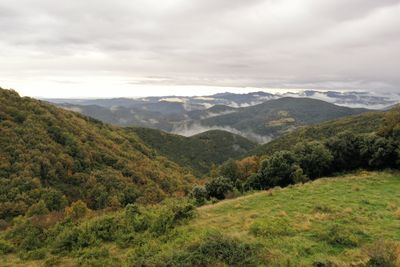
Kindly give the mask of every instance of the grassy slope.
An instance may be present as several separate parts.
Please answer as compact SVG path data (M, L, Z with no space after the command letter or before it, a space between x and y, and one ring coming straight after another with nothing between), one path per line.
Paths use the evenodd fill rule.
M231 158L238 158L243 156L248 152L256 147L256 144L243 137L228 132L216 130L209 131L190 137L186 137L167 133L159 130L144 128L127 128L128 133L132 131L142 139L146 145L154 149L161 155L183 166L191 168L196 175L201 175L205 174L209 171L213 164L217 165L222 163Z
M400 240L400 173L369 173L363 172L355 176L351 175L344 177L321 179L308 184L295 186L283 189L273 189L199 208L197 217L188 224L177 228L168 238L154 238L148 241L152 248L158 248L161 255L168 255L183 248L200 239L203 234L213 229L226 235L237 238L244 242L258 244L260 250L259 259L269 266L298 266L309 266L316 261L331 261L342 266L347 266L351 263L364 262L368 260L363 248L378 240ZM335 226L337 225L338 232L347 235L355 235L359 240L359 244L352 246L330 244L329 239ZM117 249L112 243L107 245L114 256L123 259L129 250ZM249 231L256 225L261 225L258 229L264 229L268 235L256 236ZM23 263L13 255L3 259L16 266ZM64 259L65 266L73 266L73 259ZM30 262L26 266L38 266L43 262ZM150 254L154 259L160 256Z
M349 248L341 246L332 246L320 238L329 231L335 223L342 227L364 231L365 236L361 237L361 246L376 240L400 240L400 183L400 174L379 173L362 173L361 175L336 178L321 179L311 183L284 189L277 189L267 192L262 192L236 199L224 201L215 205L200 208L200 216L192 226L193 230L201 228L215 228L230 235L237 236L245 240L252 240L261 244L265 249L267 257L268 253L277 259L289 258L292 263L309 264L318 260L332 260L350 263L364 258L359 247ZM294 233L288 235L284 234L272 233L270 238L256 237L249 233L250 227L255 223L267 224L275 221L279 222L287 220L289 227ZM280 229L279 224L272 227L278 233Z

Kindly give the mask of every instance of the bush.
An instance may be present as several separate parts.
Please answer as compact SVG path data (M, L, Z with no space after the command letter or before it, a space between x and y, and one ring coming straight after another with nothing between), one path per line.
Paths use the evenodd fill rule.
M220 200L225 198L225 194L228 192L233 190L233 186L230 180L226 178L222 177L217 177L206 183L205 188L209 197L213 197L218 199Z
M185 202L183 203L179 202L176 200L171 200L166 202L165 202L161 209L158 211L151 228L151 231L159 235L167 232L167 230L171 229L178 225L181 222L185 220L193 217L195 213L195 207L190 203Z
M262 162L259 174L261 183L263 189L278 186L286 186L301 181L305 180L302 170L298 164L295 156L293 152L287 151L281 151L273 154L271 158L267 159Z
M120 264L117 259L110 257L109 251L107 249L103 248L89 248L91 249L86 249L81 251L79 254L79 260L78 258L79 265L84 266L102 267L109 266L120 266Z
M128 231L132 230L136 232L142 232L147 230L150 226L150 219L141 212L139 208L136 204L128 204L125 208L125 221L127 225L127 229Z
M82 218L85 217L89 210L87 206L83 201L79 200L77 201L72 203L70 207L65 208L65 215L68 217L72 218L73 220L77 220Z
M0 240L0 254L6 254L10 253L14 251L14 246L9 242L5 240L1 239Z
M301 143L297 144L294 150L298 161L301 168L304 172L310 179L314 179L322 176L327 174L331 167L331 164L333 160L333 157L329 150L320 142L310 142L308 143Z
M18 248L26 251L33 250L40 248L44 245L44 240L47 238L42 228L39 227L32 224L32 222L25 218L19 217L14 220L14 227L6 234L6 238L13 241L13 242Z
M42 200L41 199L38 203L34 204L29 208L27 212L27 216L41 215L45 215L49 213L49 211L46 206L45 202Z
M224 264L228 266L255 266L257 265L254 259L257 249L256 247L249 244L243 243L236 239L228 237L216 232L205 233L205 236L199 241L191 244L182 251L174 255L170 261L168 266L214 266Z
M400 243L392 241L378 241L373 244L365 249L366 253L369 257L369 261L367 262L366 266L371 267L396 267L400 266Z
M45 258L47 254L45 249L38 249L36 250L28 251L24 251L20 253L19 252L19 257L23 260L41 260Z
M196 205L201 206L199 205L203 205L208 197L208 194L206 188L202 186L195 186L190 193L189 196L195 200Z
M99 239L103 241L113 241L115 238L115 233L117 229L118 226L116 221L114 217L110 216L106 216L94 220L88 223L87 230L91 235L93 235L95 239Z

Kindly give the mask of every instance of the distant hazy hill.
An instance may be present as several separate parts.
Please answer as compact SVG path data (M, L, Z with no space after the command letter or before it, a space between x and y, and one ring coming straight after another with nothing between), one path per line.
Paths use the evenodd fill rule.
M308 90L302 92L274 94L263 92L254 92L245 94L223 93L207 96L175 96L132 98L94 99L51 99L47 100L66 109L70 109L111 124L123 126L128 126L152 128L186 136L190 136L210 130L223 130L238 134L259 143L265 143L298 127L363 112L363 109L349 109L356 107L367 107L373 109L383 109L399 101L400 95L396 94L388 95L376 95L366 92L348 91L344 92L334 91L320 91Z
M213 165L218 165L231 158L238 158L243 156L248 152L256 147L256 144L238 135L222 131L209 131L190 137L185 137L164 132L159 130L144 128L127 128L127 132L133 132L139 136L147 145L157 151L158 153L179 164L191 168L197 175L201 175L207 173Z
M294 98L286 97L275 100L271 100L258 105L243 108L239 108L225 114L214 116L196 121L197 120L186 121L181 125L174 129L175 133L186 135L202 131L206 129L223 129L240 134L252 140L264 143L284 134L300 126L313 124L337 118L361 113L367 111L364 109L356 109L339 106L319 100L307 98Z
M143 201L158 201L165 196L186 190L192 178L176 164L162 157L159 157L134 134L129 134L119 128L110 126L103 123L31 98L22 98L13 91L0 89L0 218L9 218L26 212L30 206L43 199L50 210L59 210L68 202L81 198L92 208L96 209L114 205L125 205L140 197Z
M258 147L249 154L263 155L266 154L271 154L276 151L283 150L290 150L296 143L303 141L308 141L321 140L332 137L340 133L348 131L357 134L376 132L381 126L384 119L385 112L369 112L361 114L342 118L317 124L317 125L301 127L268 143Z

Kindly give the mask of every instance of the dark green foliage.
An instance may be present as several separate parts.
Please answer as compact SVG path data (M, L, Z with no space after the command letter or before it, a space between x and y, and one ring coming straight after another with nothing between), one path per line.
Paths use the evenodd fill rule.
M134 202L139 198L143 202L159 202L165 197L176 192L187 192L193 178L178 166L164 158L156 157L154 151L150 149L134 134L126 132L122 129L106 125L76 113L57 108L44 102L28 98L21 98L13 91L0 89L0 219L10 220L14 217L25 214L32 205L37 205L30 210L30 215L46 213L42 205L43 200L48 211L62 211L69 203L80 199L93 209L101 209L112 206L124 205Z
M248 152L256 147L256 144L250 141L245 138L228 132L215 130L206 132L190 137L185 137L168 133L153 129L139 128L128 128L127 132L133 132L139 136L148 146L154 149L160 154L177 163L182 166L189 167L196 175L200 176L205 174L210 171L212 166L221 164L231 158L240 158Z
M81 266L105 267L108 266L121 266L121 265L120 261L116 258L111 257L111 256L108 250L104 248L89 248L83 250L79 252L78 261Z
M208 198L208 194L206 188L202 186L195 186L190 193L189 196L195 200L196 204L200 206L200 205L204 204L207 198Z
M205 188L209 197L215 198L218 199L223 199L225 198L225 194L233 190L233 186L231 181L229 179L222 177L212 178L209 182L206 183Z
M164 234L169 230L173 228L184 220L189 219L193 217L195 212L195 208L192 204L184 202L182 203L176 200L170 200L165 203L160 209L159 213L157 214L156 218L151 227L150 230L158 235Z
M294 150L296 156L299 164L303 171L305 175L312 179L323 176L329 172L333 158L330 152L322 143L318 142L311 142L309 143L301 143L297 144Z
M263 161L261 165L260 172L260 178L261 182L260 187L263 188L268 188L276 186L286 186L304 180L303 173L297 161L295 154L291 152L287 151L282 151L274 154L269 158Z
M231 159L227 161L220 166L219 171L220 175L229 179L234 185L236 182L240 177L240 171L238 165L236 161L232 159Z
M254 256L257 252L257 247L243 243L236 239L228 237L216 232L208 232L204 236L200 241L190 244L187 249L173 256L171 260L173 266L214 266L222 263L228 266L258 266L254 260Z
M24 251L19 254L19 257L23 260L40 260L44 259L47 255L47 253L46 249L42 248L40 249L39 249L28 251Z
M14 251L14 246L9 242L3 239L0 239L0 255L2 255L10 253Z
M44 201L45 200L41 200L37 203L32 205L28 210L26 215L29 216L41 215L45 215L49 213L49 211Z
M351 132L355 134L363 134L375 132L380 129L385 117L385 113L381 112L370 112L358 115L350 116L331 121L324 122L316 125L302 127L294 130L264 145L258 147L248 154L257 155L270 155L281 150L291 150L298 142L323 141L332 137L334 137L341 133L347 132Z

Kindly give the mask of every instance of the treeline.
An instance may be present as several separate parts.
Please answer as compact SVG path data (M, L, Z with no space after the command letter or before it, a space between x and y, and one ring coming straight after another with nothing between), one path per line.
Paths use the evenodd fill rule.
M22 98L14 91L0 89L0 223L4 224L19 215L35 214L37 209L44 206L40 213L63 211L65 207L77 200L82 200L90 208L95 210L107 208L122 207L135 202L158 202L168 196L179 194L183 195L190 187L194 178L176 164L156 155L154 151L150 149L135 135L73 112L63 110L41 101L28 98Z
M250 157L239 161L229 160L211 174L211 179L203 186L197 186L192 189L191 195L199 205L209 199L224 199L228 194L241 193L251 190L263 190L278 186L283 187L293 184L302 183L325 176L331 176L336 174L360 169L375 170L382 170L387 168L400 169L400 109L396 109L386 113L384 122L376 133L366 134L357 134L347 131L321 141L299 142L291 149L276 152L269 156L259 157Z

